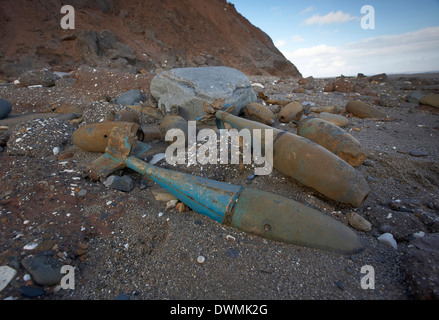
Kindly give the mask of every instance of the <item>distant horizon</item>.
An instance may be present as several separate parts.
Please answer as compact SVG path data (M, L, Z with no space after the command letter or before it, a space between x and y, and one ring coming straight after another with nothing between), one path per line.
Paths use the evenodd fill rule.
M342 75L355 77L358 73L369 74L410 74L439 72L439 1L435 0L426 0L418 1L402 0L398 2L387 0L380 1L342 0L329 1L325 0L313 0L305 3L301 2L280 0L265 1L261 0L234 0L233 2L238 12L268 35L282 54L297 67L304 77L329 78Z

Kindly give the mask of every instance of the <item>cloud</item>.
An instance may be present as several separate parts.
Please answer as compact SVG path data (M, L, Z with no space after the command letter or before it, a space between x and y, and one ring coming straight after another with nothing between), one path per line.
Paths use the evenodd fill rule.
M282 40L278 40L274 42L274 44L277 48L281 48L286 46L287 42L286 41L281 39Z
M291 38L292 41L295 42L304 42L303 36L302 38L300 35L293 35Z
M316 9L312 6L310 6L300 12L300 14L302 14L314 11Z
M439 32L439 27L431 27L403 34L382 36L366 39L343 46L330 46L323 44L308 48L303 48L290 52L282 52L299 70L304 76L325 77L330 77L342 75L353 76L360 72L369 75L381 73L397 73L420 72L439 71L439 40L437 36Z
M312 16L311 18L305 20L305 25L312 25L316 24L318 25L331 24L335 23L339 24L348 22L352 20L358 20L361 18L353 16L352 16L348 13L344 13L341 11L334 12L332 11L325 16L321 16L317 14Z

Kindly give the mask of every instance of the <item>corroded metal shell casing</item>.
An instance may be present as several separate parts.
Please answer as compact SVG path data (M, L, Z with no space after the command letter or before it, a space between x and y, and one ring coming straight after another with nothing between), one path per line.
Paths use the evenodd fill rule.
M164 117L159 126L159 131L161 136L163 140L165 140L166 134L169 130L173 129L177 129L181 130L184 134L187 141L188 135L188 122L182 117L175 114L169 114ZM169 141L170 144L174 141Z
M199 214L202 214L224 225L234 227L242 231L263 237L270 240L343 254L353 254L362 251L363 247L356 234L350 228L338 221L314 209L287 198L263 191L199 177L184 173L172 171L145 163L134 157L129 157L126 161L127 167L151 178L151 179Z
M127 122L140 124L140 118L138 114L136 112L123 110L124 111L111 111L107 114L106 121Z
M325 148L309 140L298 135L280 130L252 121L231 115L221 111L216 112L217 119L227 123L232 127L238 130L247 128L251 132L255 129L274 129L273 156L273 168L302 184L315 190L330 199L357 207L362 205L370 192L369 186L362 174L346 162ZM262 139L261 147L265 148L264 143L265 139Z
M290 199L270 193L255 189L249 188L244 188L241 192L238 200L234 208L230 224L236 228L274 241L278 241L306 247L344 254L352 254L357 253L363 250L363 246L354 231L340 222L309 207Z
M361 101L355 101L355 100L347 103L346 107L346 111L353 114L355 116L359 118L385 119L387 118L386 114L385 114L376 108L368 104Z
M352 135L339 127L323 119L309 117L301 120L297 130L298 135L308 139L322 146L336 155L354 167L358 167L362 165L367 157L360 144Z
M72 138L72 142L79 148L85 151L92 152L100 153L104 153L108 145L109 138L114 128L124 128L130 123L124 122L103 122L101 123L89 124L78 129L73 133ZM143 141L143 132L138 126L137 136L139 140Z

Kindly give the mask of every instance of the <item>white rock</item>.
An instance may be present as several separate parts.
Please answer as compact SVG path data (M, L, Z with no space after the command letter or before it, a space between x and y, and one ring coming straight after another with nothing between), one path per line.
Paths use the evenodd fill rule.
M178 200L169 200L166 205L166 210L170 209L175 208L178 202Z
M197 262L201 264L205 262L205 257L204 256L200 256L197 258Z
M38 245L38 243L30 243L26 245L22 248L25 250L34 250Z
M60 152L61 151L59 147L55 147L53 150L53 153L54 155L58 155Z
M421 238L425 236L425 232L421 231L416 233L415 234L414 232L413 237L417 238Z
M17 272L16 271L16 270L8 266L0 266L0 292L4 289L15 276Z
M150 164L154 165L166 157L166 154L162 153L154 155L151 161L150 160Z
M378 238L379 241L383 243L387 244L391 246L395 249L397 249L397 243L394 238L392 234L388 233L384 233L386 234L383 234L379 237Z

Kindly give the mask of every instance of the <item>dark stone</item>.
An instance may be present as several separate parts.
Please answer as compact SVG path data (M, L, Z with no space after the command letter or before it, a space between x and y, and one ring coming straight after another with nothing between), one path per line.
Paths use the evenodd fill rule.
M417 157L423 157L428 156L428 153L420 151L411 151L408 153L412 156Z
M236 259L239 255L239 251L240 250L231 248L229 249L224 253L228 256L234 259Z
M4 118L8 117L8 116L11 112L12 111L12 107L11 103L6 100L0 99L0 119L4 119Z
M19 77L19 81L23 86L42 85L45 87L50 87L54 86L56 81L56 80L60 78L58 76L47 69L43 69L39 70L34 70L28 71L24 73Z
M372 81L383 82L387 81L387 74L383 73L381 74L380 74L369 77L369 81Z
M60 260L51 257L47 257L43 255L32 255L25 258L20 262L23 266L30 274L35 283L42 286L49 286L59 284L63 276L61 269L63 265Z
M46 293L44 289L42 288L30 286L23 286L19 288L20 293L24 296L30 298L34 298L45 295Z
M129 90L118 97L115 101L116 104L123 105L133 105L138 104L141 102L145 101L145 98L140 90Z
M408 284L409 291L413 298L419 300L439 300L439 273L436 271L439 264L439 233L426 235L425 237L414 240L411 247L409 247L402 262L402 267L406 274L406 280Z
M127 176L120 177L118 176L113 175L108 178L104 183L104 185L108 188L114 189L125 192L130 192L134 187L131 177Z

